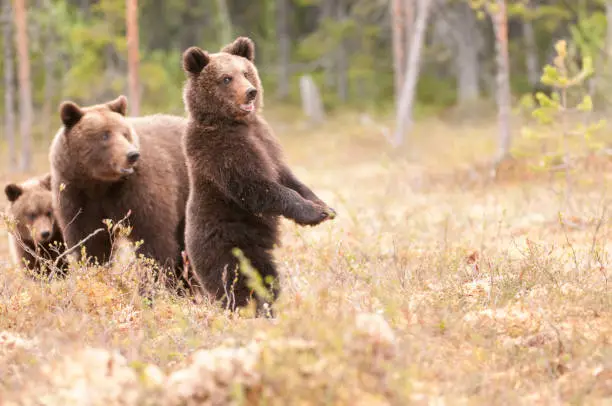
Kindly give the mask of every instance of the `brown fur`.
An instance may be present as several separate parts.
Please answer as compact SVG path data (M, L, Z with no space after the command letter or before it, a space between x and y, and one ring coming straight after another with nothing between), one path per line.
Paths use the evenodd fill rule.
M183 144L189 170L190 188L186 219L186 247L190 262L207 289L233 308L246 305L251 294L244 277L239 274L233 290L233 300L223 294L231 291L237 262L231 251L236 247L241 250L264 279L274 299L279 293L276 267L272 254L273 247L278 243L279 216L283 216L303 225L316 225L336 214L308 188L297 179L284 161L281 148L271 129L258 111L262 106L263 91L254 61L254 45L250 39L242 37L225 47L219 53L209 54L196 47L186 50L183 56L183 65L188 77L184 90L184 101L190 117ZM254 100L254 111L248 112L241 108ZM265 300L256 296L259 311ZM228 277L223 281L224 268Z
M65 247L63 237L52 210L51 175L47 174L18 184L14 183L5 185L5 194L9 202L6 212L16 222L14 235L9 235L9 241L13 262L15 266L26 265L31 270L36 270L42 265L40 258L54 263ZM67 267L67 261L60 260L57 267L64 272ZM37 257L25 250L24 245L32 251L37 252Z
M130 237L133 241L145 240L138 251L167 267L178 267L181 263L181 251L184 245L184 218L188 187L187 169L181 147L181 139L187 121L183 118L165 115L155 115L136 118L126 118L127 100L123 95L111 102L82 108L70 102L63 103L60 109L63 126L56 135L51 146L50 156L53 178L52 189L54 197L54 207L68 246L72 247L97 229L104 226L103 219L109 218L115 223L131 212L127 222L133 228ZM101 263L108 261L111 253L111 239L107 232L101 232L85 244L87 254L97 259ZM134 163L129 163L129 154L140 152L140 158Z

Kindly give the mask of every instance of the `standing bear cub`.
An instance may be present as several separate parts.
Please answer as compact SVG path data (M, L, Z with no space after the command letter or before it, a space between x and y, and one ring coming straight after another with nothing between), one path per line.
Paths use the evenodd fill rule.
M263 89L254 63L255 49L251 38L240 37L217 53L210 54L197 47L188 48L183 55L183 65L187 78L183 94L184 102L189 115L187 129L183 142L189 172L190 186L186 217L186 248L189 260L207 290L214 294L233 310L246 305L253 294L259 314L265 303L269 304L279 295L276 266L272 254L273 247L278 243L279 216L284 216L301 225L315 225L335 216L335 212L322 201L306 186L298 180L284 161L282 150L271 129L261 115ZM235 248L240 249L261 277L269 295L262 295L251 291L244 276L237 269L238 261L233 252Z
M184 221L188 187L187 169L181 146L181 138L185 130L186 120L180 117L165 115L155 115L133 118L126 118L127 101L124 95L112 101L88 107L81 107L68 101L61 104L60 113L63 126L56 135L52 143L49 156L52 170L54 207L68 247L74 246L99 228L104 227L103 220L110 219L115 223L132 211L126 222L132 227L130 238L135 241L144 240L139 252L152 259L165 268L176 269L181 263L181 252L184 246ZM107 232L100 232L85 242L86 254L103 263L110 259L111 249L111 238Z
M13 265L18 266L24 265L31 270L37 270L44 264L48 271L52 269L49 265L55 263L65 247L63 237L55 218L52 207L51 178L50 173L42 176L29 179L21 183L10 183L5 186L5 194L9 203L5 213L16 222L15 227L9 234L9 248ZM57 265L59 271L63 274L67 267L67 263L61 258Z

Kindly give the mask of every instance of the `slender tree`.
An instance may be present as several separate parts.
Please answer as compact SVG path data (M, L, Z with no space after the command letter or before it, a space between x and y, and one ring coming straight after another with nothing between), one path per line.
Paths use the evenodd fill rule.
M510 72L508 46L507 13L505 0L496 0L495 7L490 8L496 37L497 85L498 120L499 128L498 153L498 162L509 156L511 144L510 118L511 104L510 81Z
M397 125L392 143L396 146L402 145L404 138L404 133L409 130L413 123L412 112L418 78L420 70L421 56L425 33L429 17L431 0L419 0L416 20L413 35L411 39L401 95L396 117Z
M15 105L14 96L15 92L14 83L14 65L13 44L12 15L11 0L3 0L2 7L2 23L4 59L4 105L5 109L4 128L8 152L9 171L13 171L17 169L17 156L15 146Z
M30 67L27 24L27 14L25 4L25 0L14 0L14 13L16 32L16 40L18 60L19 102L20 126L21 148L21 168L24 172L30 170L32 161L32 144L31 140L33 109L32 102Z
M127 24L128 67L129 87L129 94L131 115L136 116L140 115L139 73L139 37L138 14L138 0L127 0L126 8L127 12L126 18Z

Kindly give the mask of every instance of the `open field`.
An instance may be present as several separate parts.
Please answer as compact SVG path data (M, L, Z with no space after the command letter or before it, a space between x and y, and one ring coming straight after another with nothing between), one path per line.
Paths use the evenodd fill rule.
M525 169L494 183L487 180L486 171L466 170L494 155L496 130L493 123L454 125L431 121L420 123L405 148L392 152L377 129L353 116L343 116L315 130L277 119L272 121L296 173L339 213L335 220L314 228L302 228L283 220L283 245L276 253L283 277L283 292L274 321L229 315L210 303L196 304L160 290L151 309L140 299L131 266L115 266L110 269L83 268L75 271L65 281L37 282L7 265L6 230L0 229L0 389L0 404L91 405L172 405L211 404L264 405L492 405L612 404L612 312L609 208L612 165L603 158L576 173L571 199L574 210L559 216L560 200L547 176L531 176ZM37 158L38 169L44 170L47 162L44 150Z

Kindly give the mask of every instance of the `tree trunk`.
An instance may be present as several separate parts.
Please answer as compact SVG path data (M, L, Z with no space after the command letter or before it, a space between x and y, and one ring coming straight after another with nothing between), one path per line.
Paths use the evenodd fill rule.
M138 14L138 0L127 0L126 9L127 36L128 66L129 90L129 103L132 116L140 116L139 71L139 37Z
M404 0L390 0L390 14L392 33L393 65L394 65L394 85L396 104L398 107L401 94L402 85L404 81L405 63L405 53L407 50L405 38L411 38L404 35L407 33L404 18L404 9L408 8Z
M42 112L42 127L46 129L51 127L52 110L56 79L54 72L58 56L58 52L55 50L53 45L57 38L55 38L54 31L51 23L47 22L45 29L44 42L45 40L46 49L43 54L44 76L43 101ZM50 12L52 5L48 0L41 5L46 12Z
M525 48L526 64L528 81L532 87L535 87L540 80L539 66L535 36L535 34L532 21L528 18L523 21L522 29L523 27L523 37Z
M14 0L15 8L15 17L17 52L18 56L19 92L20 133L21 141L21 169L24 171L29 171L31 167L32 153L32 143L31 138L32 134L32 113L33 109L32 102L29 51L27 25L27 18L25 4L25 0Z
M480 95L480 89L479 85L480 73L479 53L480 47L481 35L477 25L477 21L474 12L468 4L460 4L457 13L458 18L455 25L457 31L460 37L457 41L456 58L455 58L458 75L458 100L460 104L478 99Z
M418 3L417 17L414 32L411 40L406 67L405 77L399 105L397 112L397 125L393 141L394 146L398 146L403 143L405 131L409 130L413 123L412 115L413 105L420 68L421 54L430 8L430 0L419 0Z
M43 102L42 113L42 121L43 128L50 128L51 124L50 120L52 115L53 97L55 87L54 84L55 79L54 70L56 61L55 58L56 53L51 51L53 40L53 36L50 29L47 33L47 52L45 52L43 56L44 74Z
M291 41L288 24L289 4L289 0L278 0L277 5L277 26L278 48L279 58L278 71L279 75L278 78L277 97L282 100L288 98L290 85L290 65Z
M508 38L507 23L506 4L505 0L496 0L496 9L492 16L496 38L497 80L497 99L498 109L499 141L498 162L509 156L511 144L510 119L511 100L510 85L510 72L508 48Z
M302 106L304 113L308 118L311 123L317 124L324 121L325 115L320 94L315 83L310 75L304 75L300 77L300 90L302 101Z
M13 45L12 17L11 0L3 0L2 12L3 32L4 68L4 102L5 106L4 123L4 130L7 145L9 172L17 170L17 155L15 147L15 105L14 96L15 92L14 83L14 68Z
M410 39L412 38L414 27L414 8L416 4L414 1L410 1L402 0L403 21L404 29L403 42L405 51L405 55L409 50ZM404 59L404 64L406 63Z
M224 45L232 42L232 35L233 30L231 20L227 3L227 0L216 0L217 10L217 23L219 27L220 33L220 39L222 44Z

